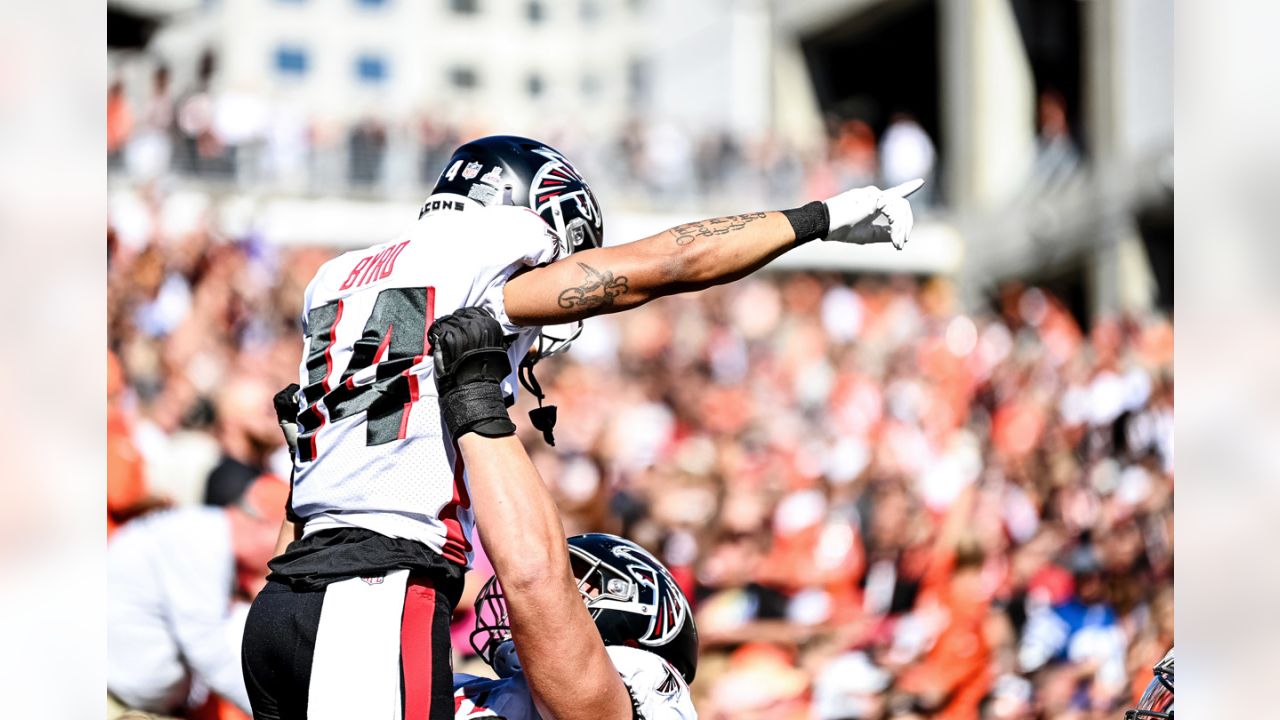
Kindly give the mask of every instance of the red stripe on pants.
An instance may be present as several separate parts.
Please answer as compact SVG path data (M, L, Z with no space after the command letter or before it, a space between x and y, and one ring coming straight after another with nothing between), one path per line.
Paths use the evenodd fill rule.
M436 593L428 578L410 578L407 586L402 618L401 642L402 668L404 683L404 720L428 720L431 715L433 668L433 622L435 611Z

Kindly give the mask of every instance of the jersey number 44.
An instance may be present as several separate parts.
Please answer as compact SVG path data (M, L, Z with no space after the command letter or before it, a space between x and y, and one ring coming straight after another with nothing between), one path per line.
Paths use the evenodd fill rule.
M367 445L380 445L404 438L412 405L418 398L418 377L411 369L431 354L426 330L434 318L435 288L431 287L388 288L379 292L361 335L352 348L350 360L339 378L334 379L333 344L345 309L342 299L311 309L307 316L309 349L306 360L308 383L303 391L306 407L299 417L299 462L310 462L317 456L316 437L326 422L333 422L361 413L367 414Z

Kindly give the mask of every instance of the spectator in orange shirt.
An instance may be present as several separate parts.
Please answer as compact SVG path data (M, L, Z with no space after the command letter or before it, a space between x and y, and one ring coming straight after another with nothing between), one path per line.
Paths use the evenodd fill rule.
M942 621L942 630L920 663L907 669L900 679L899 687L914 697L916 706L938 720L978 720L979 705L991 687L991 648L987 640L985 627L992 598L983 577L985 554L976 538L965 535L963 530L971 515L977 492L971 486L953 505L938 536L930 563L922 584L920 607L933 607Z
M108 94L107 115L107 148L109 156L117 156L122 149L133 128L133 117L132 110L125 95L122 81L117 80L110 85Z

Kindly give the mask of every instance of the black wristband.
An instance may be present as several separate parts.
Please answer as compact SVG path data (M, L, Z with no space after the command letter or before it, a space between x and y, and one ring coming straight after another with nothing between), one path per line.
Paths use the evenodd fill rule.
M475 382L499 383L511 373L511 364L505 350L499 347L482 347L464 352L446 368L438 368L437 376L444 380L442 392L449 387L465 385Z
M830 218L827 206L822 201L813 201L801 207L782 211L783 215L788 219L795 233L797 245L816 239L824 238L830 230Z
M440 406L446 424L455 440L468 432L474 432L487 437L501 437L515 434L516 427L509 417L500 384L491 382L473 382L450 389L440 397Z

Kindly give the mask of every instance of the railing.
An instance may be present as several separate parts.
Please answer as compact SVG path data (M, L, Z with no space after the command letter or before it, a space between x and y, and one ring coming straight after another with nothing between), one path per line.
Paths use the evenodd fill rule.
M422 200L434 185L453 148L453 144L427 144L401 134L351 134L346 141L321 146L298 142L256 140L235 145L221 145L211 140L158 134L133 138L122 150L108 157L108 167L114 182L139 183L162 178L196 185L212 193L245 192L261 195L303 197L338 197L373 200ZM807 202L811 193L876 182L876 177L853 177L795 154L777 153L766 162L749 157L746 151L722 154L694 152L683 158L640 157L616 143L600 143L567 151L591 184L603 206L633 211L721 213L756 207L781 208ZM915 204L929 197L937 197L936 193L921 193Z

